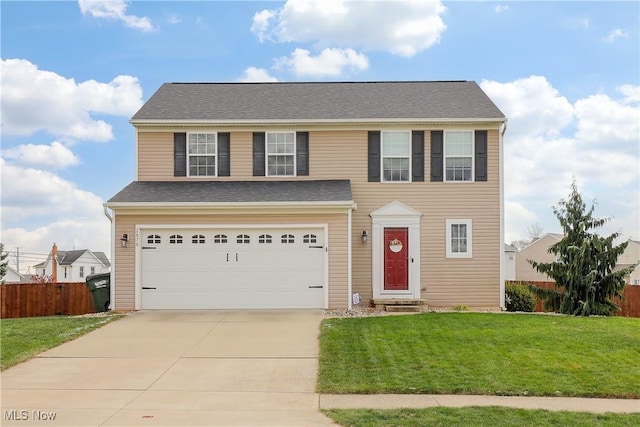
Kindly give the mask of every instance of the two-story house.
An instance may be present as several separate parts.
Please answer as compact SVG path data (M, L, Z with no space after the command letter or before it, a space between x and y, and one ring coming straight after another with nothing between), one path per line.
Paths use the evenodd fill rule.
M106 273L110 272L111 264L104 252L92 251L88 249L72 250L58 250L57 245L54 243L45 261L33 266L33 270L37 276L50 277L57 282L84 282L87 276L94 274Z
M507 119L474 81L442 81L438 82L165 83L130 120L135 129L137 165L135 180L105 203L105 211L112 222L113 245L112 293L113 309L304 308L350 308L356 293L364 304L392 300L425 301L431 306L466 306L498 309L503 306L503 224L502 141Z

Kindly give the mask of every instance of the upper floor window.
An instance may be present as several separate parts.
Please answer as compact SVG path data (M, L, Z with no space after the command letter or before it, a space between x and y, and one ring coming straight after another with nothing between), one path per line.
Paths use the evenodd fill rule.
M84 277L84 266L80 266L79 269L79 277Z
M445 181L473 181L473 159L474 155L473 142L473 131L444 131L444 145Z
M448 258L471 258L472 254L472 221L469 219L448 219L446 222L446 253Z
M267 176L295 176L295 132L280 132L276 133L266 133L266 150Z
M215 133L187 133L187 168L189 176L196 177L216 177L216 152L217 146Z
M407 131L381 131L382 165L383 181L388 182L409 182L411 174L410 168L411 162L411 133Z

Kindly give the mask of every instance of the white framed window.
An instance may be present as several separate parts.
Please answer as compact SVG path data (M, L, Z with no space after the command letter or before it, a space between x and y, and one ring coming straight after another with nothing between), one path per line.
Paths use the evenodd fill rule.
M217 177L216 165L217 153L217 133L187 133L187 166L188 176L193 177Z
M382 176L383 182L410 182L411 178L411 132L407 131L381 131L381 148Z
M95 274L95 268L96 267L92 266L90 268L90 274L93 275Z
M295 176L295 146L295 132L273 132L271 133L266 133L266 176Z
M465 182L473 181L474 143L474 131L444 131L444 180L450 182L460 181Z
M79 269L79 277L84 277L84 266L80 266Z
M66 270L68 270L65 266L64 271L64 277L65 279L68 278L68 271Z
M446 219L446 254L447 258L472 258L472 219Z

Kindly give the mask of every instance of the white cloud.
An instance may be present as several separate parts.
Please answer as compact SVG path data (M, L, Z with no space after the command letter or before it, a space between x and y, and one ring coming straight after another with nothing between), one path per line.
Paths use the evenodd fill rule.
M171 15L168 19L168 22L171 24L178 24L182 22L181 18L175 15Z
M132 15L127 15L126 11L128 7L128 2L124 0L78 0L79 6L83 15L90 15L97 18L111 19L121 21L125 26L147 32L154 31L154 27L150 19L146 17L139 17Z
M482 81L481 85L500 109L504 112L509 119L509 135L516 135L526 134L530 136L546 135L555 136L573 121L573 105L563 96L542 76L535 76L519 79L509 83L502 83L490 81Z
M11 159L22 165L29 166L43 167L50 169L63 169L67 167L79 164L80 160L74 153L58 141L54 141L51 145L37 144L25 144L2 150L2 156L6 159Z
M51 172L21 167L9 164L0 159L2 179L2 238L7 247L29 248L30 252L47 253L53 241L57 242L60 249L83 248L108 252L110 245L110 224L103 212L101 199L93 193L80 189L74 184ZM23 227L25 223L33 224L32 228Z
M257 36L260 41L271 40L279 42L310 42L322 47L332 46L349 47L357 47L367 51L385 51L405 57L411 57L439 42L441 34L447 29L441 17L447 9L438 1L413 0L398 2L360 2L341 0L288 0L282 8L275 10L263 10L254 15L251 31Z
M257 68L252 66L245 69L241 77L236 81L243 82L277 82L278 80L277 78L270 75L268 71L262 68Z
M283 57L276 60L276 67L290 69L295 75L300 77L305 76L319 77L330 76L338 76L350 72L367 70L369 63L367 57L351 49L326 48L317 56L312 56L308 50L298 48L288 57Z
M640 202L638 195L640 176L640 108L635 100L639 91L636 86L624 85L617 89L623 97L620 101L601 94L588 96L571 103L542 76L533 76L506 83L483 81L481 86L508 117L509 124L505 139L505 229L507 242L524 236L526 225L539 221L546 231L559 231L559 225L551 209L559 200L567 197L571 181L575 176L586 201L598 199L596 215L600 217L621 217L608 226L607 231L622 231L625 236L639 237L640 217Z
M628 33L626 30L618 29L613 29L607 36L603 37L603 41L607 43L611 43L620 38L628 38Z
M637 97L640 87L634 87L627 84L622 90L626 98L621 101L615 100L604 94L592 95L575 103L575 113L578 120L578 126L577 137L585 141L601 145L615 146L620 147L625 145L638 151L638 138L640 134L640 108L629 103L630 99Z
M108 83L103 83L92 80L78 83L72 78L65 78L53 72L41 70L34 64L26 60L16 59L2 60L1 76L2 80L2 132L6 135L29 135L42 130L59 137L68 137L82 140L105 141L113 138L111 126L105 122L91 118L91 113L125 116L133 115L142 106L142 89L137 78L124 75L118 76Z
M505 5L497 5L494 7L494 11L497 13L501 13L509 10L509 6Z

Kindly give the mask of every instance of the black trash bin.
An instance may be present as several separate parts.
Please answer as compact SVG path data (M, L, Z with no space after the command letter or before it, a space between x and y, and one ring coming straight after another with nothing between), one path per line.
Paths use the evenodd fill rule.
M90 291L95 312L103 312L108 311L110 302L110 273L101 273L87 276L86 280L86 284Z

